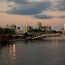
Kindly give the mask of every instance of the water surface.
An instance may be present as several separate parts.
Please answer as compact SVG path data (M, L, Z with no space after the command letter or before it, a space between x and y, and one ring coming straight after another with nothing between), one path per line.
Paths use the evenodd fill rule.
M0 42L0 65L65 65L65 38L63 37L64 38L57 37L56 38L52 39L54 38L47 38L44 40L40 40L26 41L19 41L6 43L2 43L2 45Z

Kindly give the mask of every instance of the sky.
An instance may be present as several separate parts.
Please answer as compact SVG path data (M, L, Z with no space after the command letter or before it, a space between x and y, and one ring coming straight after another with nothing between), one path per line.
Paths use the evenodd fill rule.
M65 22L65 0L0 0L0 26L4 26L8 24L10 24L8 25L14 24L22 26L28 26L26 25L36 26L39 21L40 23L41 21L42 25L47 26L45 25L50 26L57 28L55 27L60 26L64 24Z

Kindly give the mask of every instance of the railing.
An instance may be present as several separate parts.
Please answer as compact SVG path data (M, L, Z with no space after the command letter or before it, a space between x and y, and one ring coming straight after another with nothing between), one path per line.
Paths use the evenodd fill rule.
M61 34L44 34L42 35L33 37L32 39L38 39L36 38L46 37L57 36L64 36Z

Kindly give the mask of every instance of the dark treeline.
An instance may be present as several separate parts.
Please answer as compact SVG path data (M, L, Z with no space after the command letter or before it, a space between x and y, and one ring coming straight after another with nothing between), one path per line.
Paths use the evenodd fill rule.
M0 26L0 35L3 34L15 34L15 30L14 29L6 28L1 28Z

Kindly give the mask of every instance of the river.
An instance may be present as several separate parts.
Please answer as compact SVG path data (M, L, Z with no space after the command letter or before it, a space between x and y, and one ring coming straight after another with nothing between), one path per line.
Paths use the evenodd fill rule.
M49 37L44 40L37 40L23 41L18 41L6 43L0 43L0 65L65 65L65 37L53 37L55 38L51 37Z

